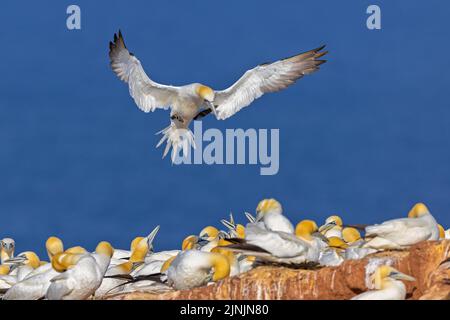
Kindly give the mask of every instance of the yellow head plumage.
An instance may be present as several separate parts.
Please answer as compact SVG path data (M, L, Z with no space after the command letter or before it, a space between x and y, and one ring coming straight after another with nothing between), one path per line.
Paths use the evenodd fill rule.
M80 246L75 246L70 248L69 248L63 252L66 252L64 253L78 254L82 254L87 253L87 250L84 248Z
M231 269L230 265L229 260L225 255L218 253L209 253L209 260L212 266L213 270L213 274L212 281L218 281L223 279L229 276Z
M333 215L329 217L325 220L326 224L328 224L334 222L337 226L341 226L343 225L343 221L341 217L337 215Z
M97 254L105 255L109 257L112 257L114 250L110 243L105 241L102 241L97 245L96 250L95 250Z
M235 228L235 232L236 232L238 238L244 239L245 237L245 227L241 224L237 224Z
M165 261L161 267L161 268L160 272L162 273L166 272L169 268L171 264L175 259L178 256L174 256L170 258Z
M5 275L9 274L10 270L10 266L8 265L0 265L0 275Z
M196 93L197 93L199 97L203 99L211 102L214 101L215 93L214 95L214 90L207 86L203 85L198 85L196 89Z
M413 206L413 208L409 211L408 216L410 218L417 218L431 213L429 211L425 204L421 203L417 203L417 204Z
M351 227L347 227L342 230L342 234L344 241L348 243L352 243L357 241L361 239L361 237L360 232L355 228Z
M140 242L140 241L144 239L145 238L141 236L137 236L139 237L134 238L131 243L130 247L130 251L134 251L136 247Z
M439 239L445 239L445 230L443 226L439 224L438 223L439 233Z
M52 236L48 238L45 245L49 259L51 260L53 256L64 251L64 248L62 240L57 237L53 236Z
M133 263L142 262L144 261L145 257L149 251L148 242L146 238L144 238L135 245L134 249L131 254L129 261Z
M38 268L40 265L40 260L37 254L31 251L28 251L23 253L26 259L25 264L33 268L34 269Z
M208 226L204 228L199 234L200 237L209 240L207 241L211 241L218 237L219 233L219 230L216 228L212 226Z
M388 284L387 278L395 279L398 280L415 281L415 278L412 277L408 275L402 273L396 269L390 266L386 265L381 265L383 266L378 267L372 277L374 279L375 289L379 290L384 289L384 288L387 282Z
M312 238L312 234L318 231L318 227L316 223L314 221L310 220L304 220L300 222L299 222L296 227L295 229L295 233L297 237L302 238L306 240L311 240Z
M272 198L270 199L265 199L259 202L258 207L257 205L256 212L258 217L261 218L266 214L270 212L282 214L282 207L280 203L276 200Z
M182 250L189 250L194 249L196 245L198 242L198 237L194 235L189 235L183 240L182 245Z
M332 237L328 238L328 246L333 248L344 249L348 247L347 243L342 240L341 238L337 237Z

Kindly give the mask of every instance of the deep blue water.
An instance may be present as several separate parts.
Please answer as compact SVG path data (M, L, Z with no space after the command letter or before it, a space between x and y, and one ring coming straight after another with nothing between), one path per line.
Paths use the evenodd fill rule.
M372 1L228 1L217 4L210 1L46 1L4 1L0 6L0 215L0 237L14 237L19 251L34 249L43 254L43 244L48 235L60 235L68 245L80 244L92 249L99 240L108 239L117 247L126 247L134 236L148 233L157 223L162 225L156 244L157 249L178 247L185 235L198 232L204 225L216 223L231 211L243 222L243 210L252 212L261 198L274 196L282 202L286 215L294 221L309 217L321 222L330 214L339 214L349 223L373 223L404 215L415 202L424 201L439 221L448 228L450 224L450 107L448 98L450 78L448 2L436 0L422 1L375 1L382 9L382 29L373 31L366 29L366 8ZM107 54L109 41L118 28L122 29L128 46L141 60L148 74L157 82L178 85L199 81L219 90L230 85L246 70L260 63L281 58L325 44L329 50L328 61L318 73L304 78L288 90L265 96L229 120L220 122L209 116L203 123L203 128L280 128L280 172L274 176L259 176L259 166L173 166L168 158L161 160L162 150L154 148L159 139L155 133L169 124L166 111L146 114L140 111L129 96L127 87L110 71ZM66 7L74 2L82 9L82 31L69 31L66 27Z

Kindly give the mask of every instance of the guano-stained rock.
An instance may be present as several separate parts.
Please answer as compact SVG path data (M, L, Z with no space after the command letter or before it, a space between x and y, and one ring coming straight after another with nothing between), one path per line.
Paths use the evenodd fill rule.
M196 300L213 299L217 300L222 299L238 300L247 299L287 299L291 300L306 299L348 299L368 289L370 272L374 270L379 263L388 263L401 271L416 278L416 282L406 282L407 294L407 299L450 299L450 262L440 265L444 261L450 258L450 239L441 241L429 241L417 244L406 251L392 251L376 253L361 260L346 261L338 267L326 267L315 270L290 269L285 267L261 266L239 276L226 279L217 283L202 287L184 291L172 291L159 294L142 292L138 292L118 294L107 297L106 299L133 300L152 299L185 299Z

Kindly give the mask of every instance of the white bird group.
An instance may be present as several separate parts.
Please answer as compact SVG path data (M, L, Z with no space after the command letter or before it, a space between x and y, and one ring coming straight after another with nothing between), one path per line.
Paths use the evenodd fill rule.
M115 249L106 241L99 242L93 254L78 246L64 250L63 242L57 237L48 238L46 246L49 262L41 261L33 251L27 251L14 256L15 241L7 237L1 241L0 292L4 293L3 298L8 300L25 299L53 299L57 300L99 298L112 294L134 291L160 292L170 290L185 290L201 286L246 272L261 264L280 264L305 268L338 265L349 259L359 259L381 250L401 250L422 241L444 239L446 235L444 228L437 224L427 207L421 203L416 204L410 211L407 218L394 219L375 225L365 227L365 237L353 226L345 225L341 217L335 215L328 217L320 228L313 220L305 219L294 226L284 214L281 205L276 199L264 199L256 207L256 217L246 212L249 222L246 226L236 223L230 213L230 220L220 220L227 227L225 232L211 225L203 228L198 235L189 235L183 241L180 249L155 252L152 244L159 230L159 225L146 237L137 237L131 242L130 250ZM415 279L383 264L371 276L375 289L354 297L354 299L405 299L406 289L401 280L413 281Z

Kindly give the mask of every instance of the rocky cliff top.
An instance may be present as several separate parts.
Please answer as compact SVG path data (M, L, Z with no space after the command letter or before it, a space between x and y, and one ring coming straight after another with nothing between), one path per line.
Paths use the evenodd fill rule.
M408 292L407 299L450 299L450 262L442 263L450 257L450 239L441 241L429 241L417 244L406 251L389 251L372 254L361 260L349 260L336 267L326 267L315 270L290 269L285 267L265 266L258 267L246 273L207 286L184 291L171 291L159 294L143 292L124 293L110 296L105 299L133 300L152 299L189 299L193 300L210 299L229 299L233 300L248 299L340 299L348 299L371 288L369 278L371 274L380 263L388 263L399 270L416 278L415 282L405 283Z

